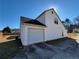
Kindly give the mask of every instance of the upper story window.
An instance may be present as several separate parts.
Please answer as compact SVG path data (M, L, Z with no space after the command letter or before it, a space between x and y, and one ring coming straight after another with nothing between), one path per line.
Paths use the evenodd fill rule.
M58 20L59 19L55 18L54 23L57 24L58 24Z
M53 10L52 13L53 15Z

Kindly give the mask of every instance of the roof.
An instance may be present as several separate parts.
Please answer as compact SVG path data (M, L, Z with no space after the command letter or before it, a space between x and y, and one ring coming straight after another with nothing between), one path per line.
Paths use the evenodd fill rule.
M54 12L54 8L53 8L46 10L41 13L36 19L37 19L46 12L50 10L53 10Z
M47 25L43 24L37 20L35 20L37 19L46 12L52 10L54 11L56 15L59 19L63 26L66 27L64 25L61 21L61 20L55 11L54 8L52 8L47 10L46 10L40 14L36 19L30 19L32 18L22 17L21 15L21 22L26 23L38 25L46 26ZM67 28L65 28L65 29L66 29Z
M28 23L38 25L46 26L40 22L36 20L29 20L31 21L27 21L23 23Z
M38 20L25 17L21 16L21 23L25 23L37 25L45 26L47 25L43 24L40 22Z
M46 10L39 15L36 19L33 19L22 16L20 17L21 19L21 23L26 23L38 25L45 26L47 25L43 24L37 20L35 20L41 16L41 15L50 10L55 10L52 8L47 10Z
M23 23L27 21L33 20L33 19L22 16L20 17L21 23Z

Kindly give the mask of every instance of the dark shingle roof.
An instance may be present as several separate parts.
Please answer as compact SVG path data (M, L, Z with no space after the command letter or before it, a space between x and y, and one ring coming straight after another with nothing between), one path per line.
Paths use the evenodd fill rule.
M27 21L33 20L33 19L22 16L20 18L21 23L23 23Z
M38 20L25 17L21 16L21 23L26 23L38 25L45 26L47 25L43 24L40 22Z
M38 25L46 26L45 25L36 20L29 20L31 21L27 21L23 23L28 23Z

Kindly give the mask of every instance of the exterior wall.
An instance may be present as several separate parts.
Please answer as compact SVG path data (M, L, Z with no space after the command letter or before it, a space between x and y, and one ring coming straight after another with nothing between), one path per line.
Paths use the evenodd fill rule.
M62 30L64 37L67 37L68 35L67 31L64 25L61 21L61 20L55 11L53 12L55 12L55 16L58 20L60 29Z
M21 39L23 45L27 45L28 41L27 43L28 37L28 29L25 25L21 25L21 31L20 35Z
M35 19L44 24L45 24L45 13L40 16L36 18L38 19Z
M52 10L49 11L48 10L45 14L45 20L47 28L45 30L45 38L46 42L47 40L51 40L60 38L65 37L67 32L66 31L64 27L57 16L53 10ZM58 24L55 24L54 22L55 18L58 19ZM62 32L64 35L65 36L62 36ZM53 11L53 15L52 12L52 11Z
M34 33L32 32L32 34L35 34L37 39L38 38L37 43L33 37L33 40L31 42L29 42L29 35L30 33L29 33L29 29L39 29L44 31L44 27L41 27L41 26L33 26L33 25L31 26L30 25L21 25L21 41L22 41L22 43L25 46L30 44L38 43L43 41L43 39L41 40L41 38L38 38L38 36L37 36L38 34L41 35L41 33L39 34L39 32L36 31L36 32L35 32ZM41 37L41 36L40 37Z

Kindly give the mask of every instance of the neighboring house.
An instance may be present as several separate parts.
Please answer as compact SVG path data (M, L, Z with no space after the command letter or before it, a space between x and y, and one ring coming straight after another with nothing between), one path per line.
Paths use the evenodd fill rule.
M75 28L74 30L73 28L73 32L79 33L79 28Z
M67 37L67 31L61 21L59 17L53 8L45 11L41 14L35 19L32 19L24 17L21 16L21 22L20 27L21 31L20 35L21 34L20 36L22 43L24 46L36 43L47 41L53 40L65 37Z
M19 35L20 33L20 29L12 29L11 32L12 35Z
M73 32L79 33L79 25L73 25Z

